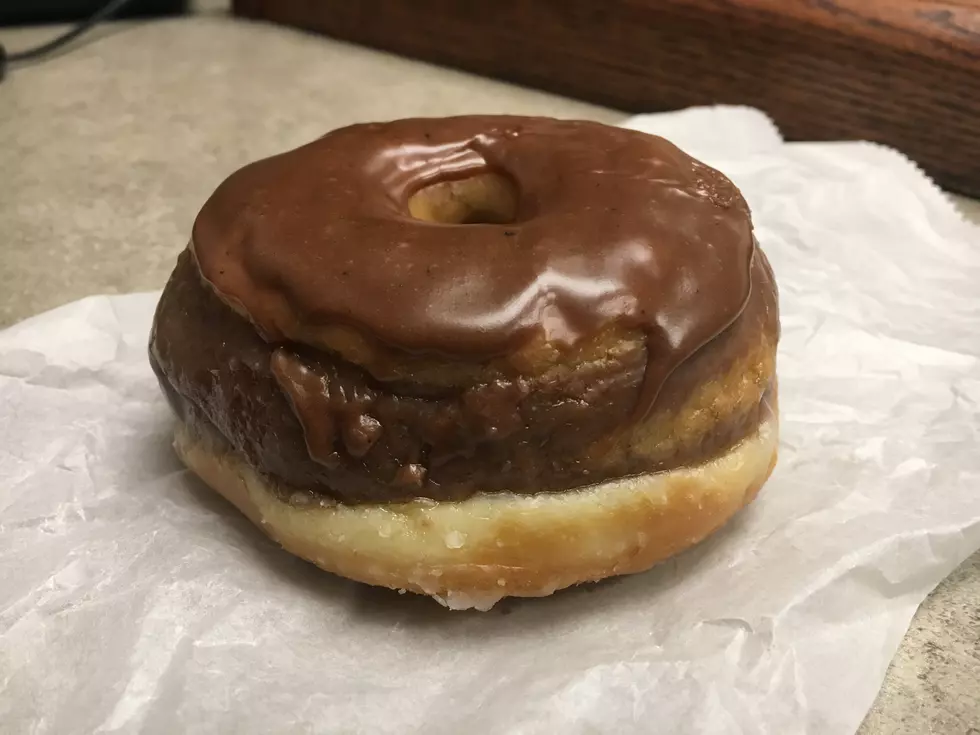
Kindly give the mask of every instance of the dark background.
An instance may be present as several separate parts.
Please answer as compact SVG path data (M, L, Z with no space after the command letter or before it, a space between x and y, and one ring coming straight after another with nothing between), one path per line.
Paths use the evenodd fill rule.
M77 20L90 16L105 4L106 0L0 0L0 25L34 24L41 23ZM181 13L187 9L187 0L135 0L119 13L120 17L146 16Z

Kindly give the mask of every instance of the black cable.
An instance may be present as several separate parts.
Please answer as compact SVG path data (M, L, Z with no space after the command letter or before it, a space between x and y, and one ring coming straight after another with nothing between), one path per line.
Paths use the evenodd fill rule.
M0 43L0 81L2 81L9 62L19 62L36 60L64 46L99 23L108 19L133 0L111 0L89 17L50 41L29 49L9 54Z

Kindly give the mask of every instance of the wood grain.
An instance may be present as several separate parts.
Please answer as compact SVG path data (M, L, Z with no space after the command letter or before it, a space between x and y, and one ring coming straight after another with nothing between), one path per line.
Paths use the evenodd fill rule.
M662 110L709 103L748 104L768 111L788 138L813 140L866 139L891 145L905 152L948 189L980 197L980 0L797 0L497 0L493 3L462 3L451 0L235 0L235 12L321 32L339 38L632 111Z
M980 60L980 0L963 0L959 2L920 0L812 0L805 2L786 2L782 0L742 0L728 5L737 5L748 11L762 11L787 18L794 24L799 22L846 34L876 44L924 54L955 63L968 63Z

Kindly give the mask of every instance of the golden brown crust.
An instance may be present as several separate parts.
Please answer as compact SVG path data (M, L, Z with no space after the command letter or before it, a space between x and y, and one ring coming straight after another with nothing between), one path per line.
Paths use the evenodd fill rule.
M455 609L487 609L505 596L544 596L571 585L644 570L698 542L716 530L756 496L776 462L778 426L774 410L755 433L724 454L698 466L622 479L572 491L524 496L502 493L476 496L457 502L418 499L407 503L351 506L318 502L310 494L297 491L294 502L282 502L283 488L274 489L243 458L185 424L177 426L175 448L187 466L250 518L258 527L288 550L326 570L361 582L426 594Z

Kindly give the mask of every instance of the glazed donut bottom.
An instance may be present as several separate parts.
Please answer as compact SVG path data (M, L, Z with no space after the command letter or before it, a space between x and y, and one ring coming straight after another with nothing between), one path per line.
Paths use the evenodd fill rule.
M179 423L175 433L175 450L188 467L288 551L332 573L369 584L428 595L450 608L487 610L505 596L545 596L572 585L645 570L706 538L755 497L776 464L778 427L774 388L768 397L770 408L757 430L721 454L698 465L618 479L567 491L526 495L504 493L478 494L461 501L435 501L424 497L401 503L345 505L272 484L212 429L201 424Z

